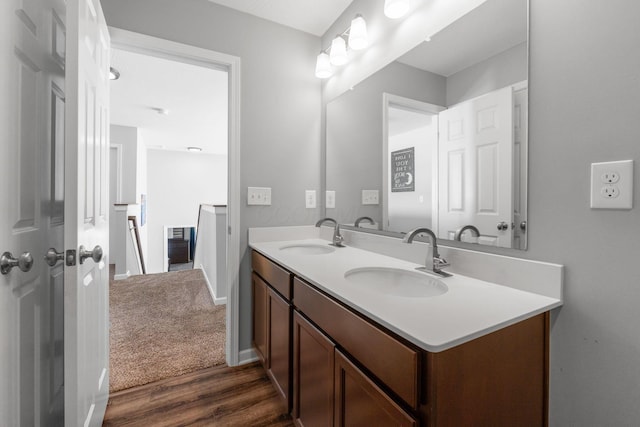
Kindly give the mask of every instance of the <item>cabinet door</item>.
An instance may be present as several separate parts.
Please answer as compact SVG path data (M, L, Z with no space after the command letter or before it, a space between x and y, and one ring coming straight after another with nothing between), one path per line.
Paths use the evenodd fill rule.
M345 426L354 427L361 426L365 427L372 426L396 426L405 427L418 425L416 420L391 399L358 368L347 359L340 351L335 349L335 427L341 427Z
M333 425L334 381L334 343L298 313L294 310L293 319L293 363L294 367L293 386L293 417L296 425L307 427L329 427Z
M254 272L252 275L253 309L253 343L257 354L262 364L266 366L267 344L267 285Z
M288 411L291 407L291 355L291 305L281 297L272 288L267 287L267 317L268 321L267 342L267 373L276 387Z

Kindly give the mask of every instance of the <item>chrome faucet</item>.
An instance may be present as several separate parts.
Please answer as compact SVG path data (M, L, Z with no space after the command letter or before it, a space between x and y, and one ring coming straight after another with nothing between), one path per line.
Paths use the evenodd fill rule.
M415 237L422 234L426 235L430 239L430 243L424 267L415 268L418 270L432 272L444 277L452 276L451 274L441 270L442 267L446 267L451 265L441 258L438 252L436 235L428 228L417 228L408 232L403 239L403 243L412 243Z
M314 226L319 227L325 222L330 222L334 224L333 242L330 244L337 247L344 247L343 240L345 239L341 236L340 231L340 226L337 221L332 218L327 218L320 219Z
M462 234L467 230L470 230L475 237L479 237L480 236L480 232L477 227L476 227L472 225L466 225L462 227L458 229L457 229L454 235L454 240L459 241L461 241Z
M369 224L373 225L375 224L372 218L366 216L362 216L362 217L357 218L354 225L356 226L354 227L359 227L361 222L364 221L368 222Z

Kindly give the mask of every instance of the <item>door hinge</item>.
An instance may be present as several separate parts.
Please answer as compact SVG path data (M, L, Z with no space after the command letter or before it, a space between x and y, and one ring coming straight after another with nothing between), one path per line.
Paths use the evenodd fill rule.
M230 235L232 234L232 230L231 226L228 226L228 234Z

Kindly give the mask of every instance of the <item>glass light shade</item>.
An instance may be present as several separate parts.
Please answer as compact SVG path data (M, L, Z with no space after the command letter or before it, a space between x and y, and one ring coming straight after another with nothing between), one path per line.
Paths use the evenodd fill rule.
M385 0L384 9L384 13L388 18L395 19L403 17L407 13L409 9L409 0Z
M361 15L358 15L352 20L349 32L349 47L354 50L360 50L366 48L368 45L368 40L366 23L364 19Z
M332 41L330 52L330 64L338 66L343 65L348 62L348 57L346 49L346 44L344 39L339 35Z
M326 78L331 77L333 73L330 62L329 56L326 52L322 52L318 55L315 72L316 77L323 79Z

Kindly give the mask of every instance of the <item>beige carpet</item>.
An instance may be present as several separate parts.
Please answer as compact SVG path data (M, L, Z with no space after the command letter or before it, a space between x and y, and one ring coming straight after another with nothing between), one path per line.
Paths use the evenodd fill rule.
M225 305L215 306L208 290L201 269L165 273L133 276L125 280L110 282L110 392L116 391L225 363Z

